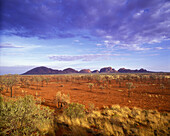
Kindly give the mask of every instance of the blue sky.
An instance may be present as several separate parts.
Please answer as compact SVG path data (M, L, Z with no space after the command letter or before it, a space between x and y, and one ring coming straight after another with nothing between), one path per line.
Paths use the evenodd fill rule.
M14 73L21 74L32 68L39 66L45 66L56 69L62 69L70 67L78 70L88 68L92 70L99 69L103 67L111 66L117 70L122 67L134 69L144 68L153 71L161 71L170 72L170 1L166 0L99 0L45 0L41 2L37 0L2 0L1 20L1 31L0 35L1 39L0 46L0 74Z

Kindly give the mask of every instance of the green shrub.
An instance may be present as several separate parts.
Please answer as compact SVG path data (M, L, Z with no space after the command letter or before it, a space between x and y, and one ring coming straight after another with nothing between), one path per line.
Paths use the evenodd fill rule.
M50 80L50 78L45 78L46 85L48 85L48 84Z
M133 83L131 82L127 82L126 85L129 90L133 88L134 88Z
M104 89L106 88L100 85L99 88L103 90Z
M88 86L90 90L91 92L94 86L94 84L92 83L88 83Z
M4 87L2 85L0 88L0 92L1 94L4 89Z
M3 98L0 94L0 109L2 109Z
M64 85L60 85L60 87L64 87Z
M162 84L160 84L160 89L165 89L165 86Z
M81 104L75 103L70 103L66 109L65 108L64 112L68 117L73 118L80 118L85 116L85 106Z
M0 77L0 92L1 94L4 89L4 77Z
M39 90L40 89L39 84L41 81L41 77L35 76L34 79L37 84L37 90Z
M29 95L24 97L14 101L15 100L10 100L7 102L0 98L0 135L40 135L38 134L42 135L46 134L51 128L52 130L53 123L53 119L52 112L48 107L44 107L36 104L34 99L33 96L32 96Z

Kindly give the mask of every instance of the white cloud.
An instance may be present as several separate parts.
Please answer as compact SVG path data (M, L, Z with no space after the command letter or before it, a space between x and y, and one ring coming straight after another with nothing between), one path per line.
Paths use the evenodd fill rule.
M134 13L134 18L136 18L140 16L144 13L144 10L140 10L140 11L135 14Z
M74 40L74 42L81 42L78 40Z
M119 46L121 49L126 49L136 51L144 51L152 49L150 48L146 48L138 46L140 45L134 44L130 45L126 44L123 44Z
M155 47L155 49L160 50L164 48L161 47Z
M104 37L107 39L112 39L112 36L108 35Z
M112 42L115 44L119 44L121 42L118 40Z
M101 46L103 45L99 43L97 44L95 45L97 46Z
M107 40L105 40L104 43L106 43L106 44L110 42Z

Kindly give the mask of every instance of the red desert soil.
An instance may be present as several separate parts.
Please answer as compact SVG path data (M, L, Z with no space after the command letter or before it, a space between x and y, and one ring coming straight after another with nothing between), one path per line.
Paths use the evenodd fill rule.
M166 89L160 89L159 84L151 84L145 83L133 82L135 88L131 90L131 95L132 96L128 97L128 90L126 86L126 82L123 83L122 87L119 88L119 86L114 79L113 84L109 84L108 88L101 89L99 86L95 85L91 91L90 90L88 86L88 82L83 80L78 80L80 81L73 82L69 81L69 82L64 81L60 82L52 81L47 85L46 86L44 82L44 87L40 87L40 90L36 90L36 84L27 88L20 88L19 85L14 87L14 96L18 96L27 94L31 94L35 96L36 92L43 98L45 99L45 101L44 105L50 106L53 107L54 105L54 99L58 91L61 91L61 93L70 94L71 102L77 102L86 105L87 108L89 106L88 105L93 103L96 107L102 108L104 106L109 106L113 105L118 104L121 106L127 106L131 108L134 107L139 107L145 109L156 109L160 111L166 111L170 112L170 84L166 83L165 85ZM5 95L10 96L10 93L5 93ZM24 90L27 93L23 93ZM95 82L91 82L93 83L95 84Z

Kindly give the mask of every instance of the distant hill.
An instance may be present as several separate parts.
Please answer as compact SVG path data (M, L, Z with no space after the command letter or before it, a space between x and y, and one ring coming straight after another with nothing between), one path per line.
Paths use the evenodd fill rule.
M105 67L100 69L100 73L116 73L117 71L111 67Z
M35 75L48 74L59 74L63 72L64 71L57 70L53 70L53 69L42 66L41 67L37 67L30 70L22 74L25 75Z
M78 72L80 73L91 73L91 70L89 69L83 69Z
M23 75L40 75L55 74L64 74L79 73L148 73L151 71L146 71L148 70L142 68L139 70L135 69L137 70L126 69L124 68L120 68L117 72L114 68L110 67L105 67L100 69L100 71L96 70L92 71L89 69L83 69L79 71L76 70L72 68L68 68L63 70L56 70L42 66L41 67L37 67L30 70L22 74Z
M90 73L99 73L99 71L97 70L95 70Z
M136 69L136 70L127 69L123 68L121 68L117 71L120 73L146 73L150 71L146 71L148 70L142 68L139 70Z
M68 69L64 69L62 72L66 74L69 73L78 73L78 71L74 69L70 68L66 68Z

